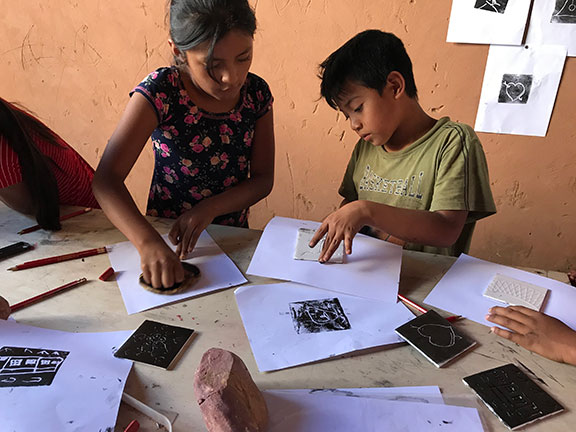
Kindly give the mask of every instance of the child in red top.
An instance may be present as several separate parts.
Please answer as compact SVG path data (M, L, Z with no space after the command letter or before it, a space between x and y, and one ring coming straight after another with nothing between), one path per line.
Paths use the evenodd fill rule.
M59 205L73 205L100 208L92 193L91 188L94 171L82 157L56 134L36 118L1 98L0 99L0 200L9 207L21 213L35 216L40 226L45 229L56 230L60 228L59 217Z

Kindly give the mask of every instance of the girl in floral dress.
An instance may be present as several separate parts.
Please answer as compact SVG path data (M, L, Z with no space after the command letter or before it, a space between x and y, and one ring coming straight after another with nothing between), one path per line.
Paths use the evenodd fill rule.
M179 260L192 251L200 233L211 223L248 227L248 208L268 195L273 187L274 167L273 98L265 81L249 71L253 53L253 37L256 27L254 12L246 0L172 0L170 4L170 44L176 65L155 70L131 92L131 98L117 128L111 138L96 172L93 186L96 197L110 220L123 232L139 251L144 279L156 288L167 287L183 280L184 274ZM140 213L125 185L124 181L150 136L154 147L155 165L148 203L147 214L176 219L168 237L177 247L175 254Z

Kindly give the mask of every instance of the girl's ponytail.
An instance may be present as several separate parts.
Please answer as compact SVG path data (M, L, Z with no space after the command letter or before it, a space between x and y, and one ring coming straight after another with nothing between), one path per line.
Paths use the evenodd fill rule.
M0 97L0 132L17 155L21 168L23 181L32 198L38 223L43 229L52 230L59 230L61 226L59 220L59 200L57 183L46 158L38 149L31 138L29 130L33 130L41 136L56 145L57 143L55 135L42 123L28 114L16 108Z

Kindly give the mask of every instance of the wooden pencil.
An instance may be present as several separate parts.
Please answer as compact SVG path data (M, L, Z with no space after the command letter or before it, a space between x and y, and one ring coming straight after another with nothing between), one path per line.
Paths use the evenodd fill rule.
M7 269L7 270L14 271L22 270L37 267L61 262L70 260L83 258L99 254L105 253L108 251L104 246L99 248L91 249L72 253L63 255L50 257L22 263L15 266Z
M397 294L398 298L405 303L410 306L419 311L423 313L427 313L429 311L428 310L412 301L400 294ZM453 315L455 316L450 316L445 319L450 322L454 322L459 320L463 318L461 315Z
M63 221L76 216L89 212L93 209L91 208L84 208L84 209L73 212L66 215L61 216L58 220ZM42 228L38 225L34 225L34 226L29 227L22 230L17 233L20 235L25 234L39 230Z
M82 278L71 282L38 295L18 303L10 307L12 313L18 310L28 306L39 301L43 300L69 288L75 287L87 281L87 278Z

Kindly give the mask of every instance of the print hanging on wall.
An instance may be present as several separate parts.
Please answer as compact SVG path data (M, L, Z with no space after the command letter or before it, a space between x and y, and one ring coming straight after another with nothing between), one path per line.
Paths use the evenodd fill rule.
M509 45L521 45L530 7L530 0L453 0L446 42Z
M514 103L527 104L532 83L532 75L526 75L504 74L502 78L502 84L499 95L498 100L499 103Z
M502 14L505 12L508 0L476 0L474 8L479 9L485 10Z
M526 39L526 43L530 45L562 45L567 47L568 56L576 56L576 0L537 0L533 4L530 21Z
M65 360L69 353L68 351L5 346L0 349L0 387L14 387L49 386L52 382L62 364Z
M556 0L554 11L551 18L550 22L555 23L563 23L572 24L576 23L576 0Z
M545 136L547 131L566 57L566 48L559 46L527 46L523 47L503 46L490 46L475 127L475 131L536 136Z
M317 333L331 331L349 330L351 326L337 297L330 299L302 301L290 303L290 309L295 330L298 334L305 333Z

